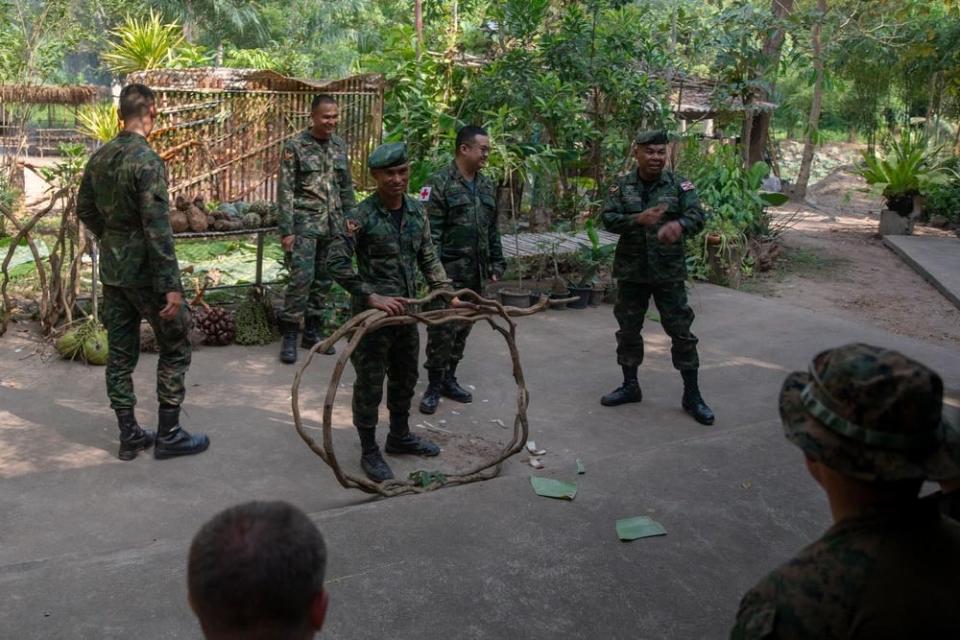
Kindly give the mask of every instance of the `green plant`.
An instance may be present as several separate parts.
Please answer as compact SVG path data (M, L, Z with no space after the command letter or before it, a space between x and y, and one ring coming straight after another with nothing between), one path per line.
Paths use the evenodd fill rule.
M943 147L932 147L925 135L919 132L914 134L907 131L898 140L894 140L883 157L867 150L862 152L864 165L859 172L870 185L882 185L884 195L892 209L894 199L915 196L930 185L941 182L947 177L938 157Z
M602 268L609 267L616 245L601 245L595 220L591 218L586 221L585 228L590 244L588 245L582 244L578 256L579 275L578 287L589 287L596 286L600 279Z
M942 184L932 184L923 189L924 200L923 213L925 218L929 219L935 216L941 216L954 223L960 222L960 180L955 179Z
M776 233L765 210L765 206L783 204L787 198L782 194L761 191L762 182L769 172L767 165L759 162L745 169L739 153L733 145L719 145L704 148L696 139L688 139L682 146L678 170L696 185L701 204L709 212L702 232L686 242L688 271L694 278L720 280L727 284L729 274L737 271L748 274L752 266L752 259L747 249L752 238L774 238Z
M81 134L103 143L110 141L120 132L120 122L118 110L113 103L102 103L93 105L83 105L77 112L78 125L76 130Z
M128 15L123 24L110 33L116 39L111 44L110 49L101 55L102 60L111 71L119 75L125 75L136 71L175 66L178 57L177 50L184 42L180 24L173 22L164 24L160 14L151 10L148 17L142 19Z

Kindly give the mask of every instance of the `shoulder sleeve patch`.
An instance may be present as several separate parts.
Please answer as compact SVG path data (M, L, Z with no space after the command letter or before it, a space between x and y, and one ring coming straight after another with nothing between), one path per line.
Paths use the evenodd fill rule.
M695 189L695 186L691 181L687 180L681 183L680 187L682 191L689 191Z
M419 193L419 201L424 202L429 200L432 192L432 186L424 186Z
M619 185L615 182L609 187L608 192L610 195L614 195L618 193L620 189Z

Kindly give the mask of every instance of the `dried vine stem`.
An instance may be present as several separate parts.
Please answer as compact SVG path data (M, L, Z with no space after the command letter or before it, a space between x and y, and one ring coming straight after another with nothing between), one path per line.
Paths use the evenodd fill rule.
M439 298L449 301L454 297L473 304L473 308L442 309L391 317L381 310L370 309L355 316L330 336L313 347L295 376L292 388L292 410L296 431L312 451L331 467L341 486L388 497L430 491L446 486L457 485L496 477L503 461L522 450L528 435L527 409L529 398L524 379L515 338L516 326L511 318L530 315L544 310L551 304L562 304L574 299L550 300L543 296L537 304L527 308L505 307L497 301L483 298L471 289L454 291L438 290L421 299L407 301L411 305L423 305ZM435 480L424 486L412 480L395 479L380 483L348 473L340 466L333 446L332 427L332 414L337 390L349 357L366 334L384 327L421 323L432 326L455 322L474 322L485 321L505 338L511 357L513 375L518 387L517 406L512 439L496 457L476 464L464 472L446 474L443 481ZM339 352L324 402L322 433L322 445L304 430L299 403L299 389L304 374L318 351L323 352L343 338L348 338L347 346Z

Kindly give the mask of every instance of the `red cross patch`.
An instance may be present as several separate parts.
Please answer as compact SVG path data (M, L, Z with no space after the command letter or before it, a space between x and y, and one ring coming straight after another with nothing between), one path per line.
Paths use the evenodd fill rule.
M695 188L694 184L690 181L683 181L680 186L681 190L686 191L692 190Z
M425 186L420 190L419 195L419 200L422 202L428 201L430 197L432 190L431 186Z

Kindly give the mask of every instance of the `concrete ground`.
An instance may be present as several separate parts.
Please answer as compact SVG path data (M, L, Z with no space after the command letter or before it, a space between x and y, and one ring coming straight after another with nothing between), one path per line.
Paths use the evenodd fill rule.
M960 239L943 237L917 236L885 236L884 243L905 261L910 266L935 287L949 300L960 309Z
M702 388L720 419L714 427L700 427L679 410L680 380L669 364L669 343L656 323L648 326L648 359L642 370L643 404L601 408L598 397L618 384L611 307L551 312L521 320L519 344L531 395L531 438L548 451L543 472L535 472L517 455L494 480L417 496L380 500L340 488L327 467L299 440L291 425L288 388L294 371L276 362L276 347L200 349L190 373L186 426L212 435L211 450L199 457L160 462L142 456L129 464L115 460L115 428L104 398L102 370L29 355L33 344L14 331L0 341L0 579L3 638L199 638L198 629L185 601L185 559L190 540L199 525L221 508L248 499L286 499L308 511L325 535L329 550L330 615L323 637L348 639L387 638L725 638L743 591L828 526L826 502L804 471L800 453L783 439L775 401L782 378L822 349L857 340L895 347L935 368L944 376L953 405L960 395L960 351L893 335L848 321L729 290L701 285L692 292L703 363ZM444 403L431 422L493 440L506 434L489 420L509 420L514 390L501 337L480 325L471 338L460 380L477 385L476 402L467 407ZM626 543L617 540L616 519L647 514L664 525L669 535ZM572 503L535 497L528 480L531 473L578 481L580 491ZM151 417L154 356L145 356L137 375L143 423ZM308 377L314 398L323 392L332 359L325 357ZM337 435L342 458L353 464L359 450L348 427ZM575 476L578 457L587 474Z

